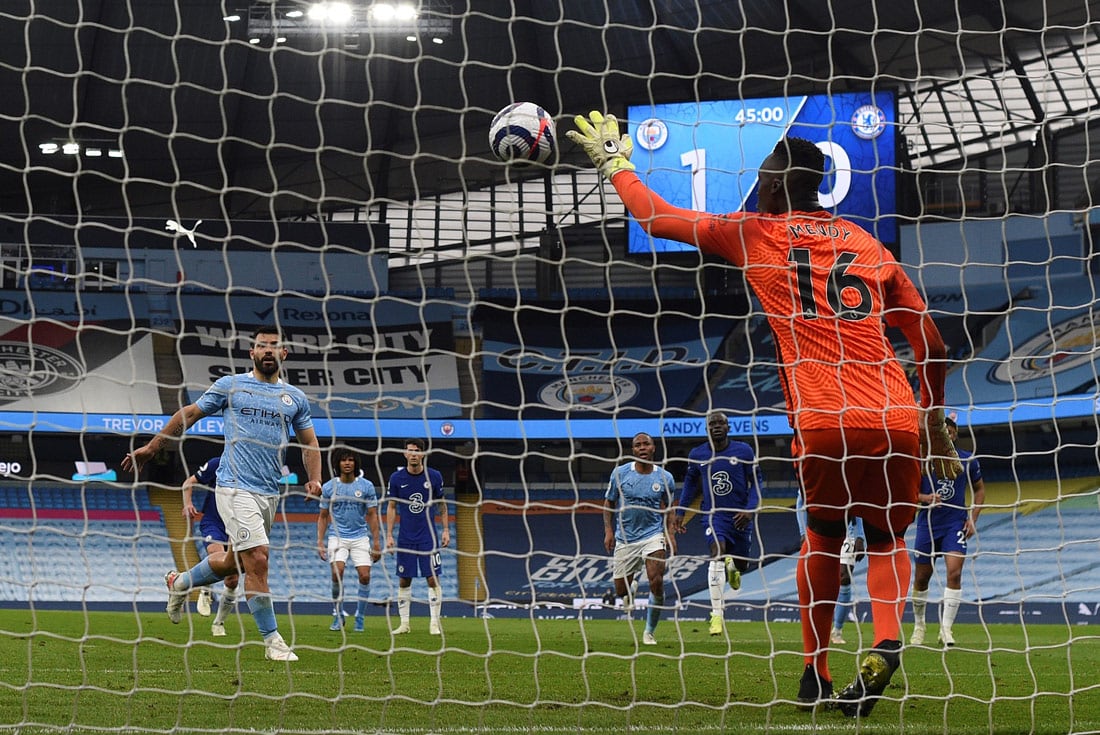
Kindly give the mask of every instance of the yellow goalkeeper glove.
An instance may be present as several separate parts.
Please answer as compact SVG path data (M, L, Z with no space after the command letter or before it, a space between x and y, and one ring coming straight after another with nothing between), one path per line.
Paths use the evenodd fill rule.
M633 151L633 142L628 134L620 134L617 120L614 115L604 115L594 110L588 117L579 114L573 119L579 131L567 131L567 137L582 147L600 173L609 179L615 174L621 171L632 171L636 169L629 159Z
M925 415L921 434L922 442L922 456L926 457L932 471L937 478L953 480L963 473L963 467L947 429L943 408L935 408L929 410Z

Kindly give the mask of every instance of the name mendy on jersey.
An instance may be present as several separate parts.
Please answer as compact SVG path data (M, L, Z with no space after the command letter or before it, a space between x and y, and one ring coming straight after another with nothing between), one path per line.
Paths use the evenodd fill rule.
M834 224L816 223L804 224L803 223L787 225L788 232L792 239L796 239L805 234L814 235L821 235L835 239L839 239L843 242L853 234L850 230L840 228Z

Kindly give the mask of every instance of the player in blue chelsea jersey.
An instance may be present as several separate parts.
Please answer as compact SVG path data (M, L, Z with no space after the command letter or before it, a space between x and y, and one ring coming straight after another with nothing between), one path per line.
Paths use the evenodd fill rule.
M317 525L317 542L319 556L330 563L334 618L329 630L340 631L343 624L343 575L349 558L358 574L358 591L355 618L355 632L362 632L368 599L372 564L381 558L381 540L379 531L378 500L374 484L361 475L358 455L350 449L342 448L333 452L333 465L337 476L324 483ZM332 531L325 542L331 524Z
M603 514L605 549L614 555L612 573L616 592L631 608L635 577L644 567L650 587L646 622L642 642L646 645L656 645L655 632L665 601L664 577L668 555L675 553L675 540L670 520L666 521L667 507L671 505L675 484L671 474L653 462L657 449L651 436L643 431L632 438L633 460L616 468L612 473L606 494Z
M230 551L230 544L224 523L217 512L216 495L213 490L216 485L216 474L222 458L214 456L184 481L182 488L183 502L183 514L190 522L199 517L199 531L208 555ZM211 634L215 637L227 636L224 624L229 614L235 606L240 575L232 574L224 578L224 590L219 600L218 610L211 626ZM200 596L197 605L200 614L209 615L210 587L205 587L200 590ZM200 512L196 509L192 499L195 486L207 488ZM207 601L204 614L203 599L205 594Z
M399 626L392 631L394 635L407 633L411 630L409 621L412 593L411 584L414 577L427 578L430 617L429 634L441 635L440 618L442 600L439 578L442 565L440 549L448 546L450 541L449 518L441 473L426 466L426 446L423 440L414 438L404 441L406 466L400 468L390 476L386 496L388 503L386 519L387 535L387 550L396 552L396 569L399 580L398 597ZM435 523L437 513L443 528L437 537ZM394 525L398 524L398 537L394 537Z
M754 514L760 503L760 479L754 451L747 443L729 440L729 419L720 412L711 412L707 417L708 441L696 447L689 453L688 466L680 496L674 513L673 529L683 533L685 512L701 493L700 511L705 525L705 535L712 559L709 565L708 582L712 612L710 617L709 634L720 635L724 632L724 587L727 582L734 591L741 588L741 576L748 568L754 528Z
M923 504L916 517L916 537L913 549L914 575L911 596L914 618L914 627L909 644L922 645L926 634L926 612L929 583L933 572L933 562L938 555L945 559L946 583L943 595L943 608L938 639L940 644L949 647L955 645L952 628L961 603L961 582L968 541L976 532L976 522L981 512L985 497L984 481L978 459L970 452L959 449L958 454L966 470L953 480L941 479L931 472L923 478L918 498ZM957 441L958 429L953 417L945 420L953 443ZM971 487L972 499L968 507L966 496L967 483Z
M305 488L308 495L317 496L322 492L320 452L308 401L303 391L280 380L280 370L288 352L278 327L261 327L254 332L249 353L254 367L248 372L220 377L196 402L180 409L148 443L123 457L122 468L137 473L167 441L180 439L191 426L204 417L221 412L225 442L215 489L217 506L232 545L232 551L210 555L192 569L183 572L171 571L164 576L168 590L167 614L173 623L179 623L188 592L243 571L248 606L265 642L265 658L280 661L295 661L299 659L279 633L268 583L269 557L269 535L281 496L279 481L291 432L302 449L302 457L308 476Z

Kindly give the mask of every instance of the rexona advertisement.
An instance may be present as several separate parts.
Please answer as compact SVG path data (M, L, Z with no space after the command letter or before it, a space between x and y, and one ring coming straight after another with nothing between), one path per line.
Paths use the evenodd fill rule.
M628 131L634 138L635 149L632 158L643 181L663 198L678 207L717 213L756 209L756 187L759 166L784 136L801 137L816 143L826 157L826 177L819 195L822 208L852 220L888 244L897 242L895 151L896 106L893 91L709 101L630 106ZM674 252L694 249L688 244L651 238L631 219L628 231L628 248L631 253Z

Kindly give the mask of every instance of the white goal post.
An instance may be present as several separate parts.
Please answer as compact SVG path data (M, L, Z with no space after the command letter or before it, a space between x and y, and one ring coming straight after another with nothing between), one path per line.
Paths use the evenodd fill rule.
M1095 516L1100 485L1100 426L1097 422L1100 200L1100 13L1086 0L915 3L532 0L123 0L71 3L18 0L0 5L0 478L0 730L188 732L258 729L315 732L697 732L846 726L794 708L802 662L796 579L795 469L774 340L742 273L685 245L649 237L566 132L591 109L618 116L642 180L675 206L720 213L756 207L758 165L784 135L808 138L827 156L821 205L879 237L920 290L949 347L945 403L983 470L985 503L965 561L955 649L915 644L874 719L934 731L1001 732L1023 721L1022 730L1084 731L1100 722L1092 678L1070 642L1100 615ZM332 448L353 447L380 497L412 438L428 442L428 465L444 475L453 541L439 555L444 634L428 639L429 585L413 580L413 633L396 635L400 577L390 554L372 565L365 637L332 623L333 604L355 610L356 574L347 569L337 589L317 548L317 505L305 497L301 444L294 438L277 481L285 491L271 534L270 586L281 631L301 657L286 670L269 666L243 600L227 638L215 638L190 597L182 626L166 622L164 572L191 567L207 554L202 529L185 516L180 485L222 447L223 417L207 416L135 478L120 461L221 376L248 370L251 333L275 324L289 350L282 379L306 392L329 480ZM655 647L642 642L649 587L628 601L615 593L601 524L609 478L638 432L650 433L678 491L711 411L727 414L732 436L751 445L765 480L748 570L713 604L708 543L695 519L667 568L666 600ZM505 104L536 102L554 118L554 151L546 164L504 164L489 152L488 123ZM855 566L852 623L834 659L839 690L871 643L865 566ZM193 696L224 707L207 723L164 703ZM930 630L951 582L939 561L927 596ZM35 651L41 641L76 646L44 662ZM898 356L913 375L912 354L891 330ZM554 684L508 667L553 670ZM42 705L43 691L63 694L63 708ZM726 627L706 629L716 603ZM950 655L970 656L952 679Z

